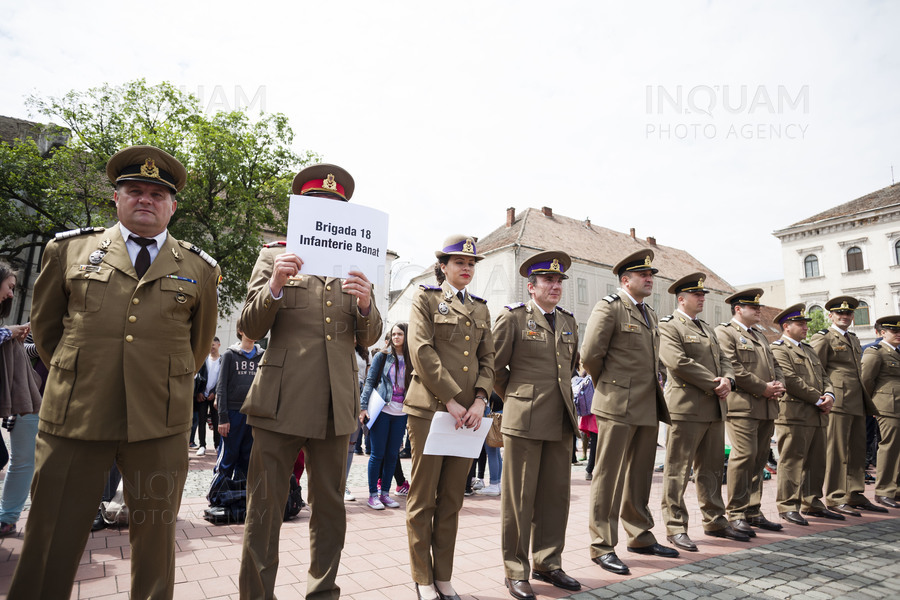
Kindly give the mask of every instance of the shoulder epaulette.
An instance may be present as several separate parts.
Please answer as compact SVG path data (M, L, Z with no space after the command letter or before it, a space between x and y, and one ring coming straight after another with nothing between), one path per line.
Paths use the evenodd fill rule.
M614 293L606 296L602 299L608 303L611 303L615 301L620 299L618 295Z
M525 302L519 302L517 303L512 303L505 306L505 308L511 311L525 306Z
M779 339L771 343L774 345L779 345L779 346L784 344L784 340L783 339Z
M179 244L183 247L198 255L211 266L215 268L218 264L216 260L214 259L204 251L195 245L188 242L183 241L179 241Z
M286 241L274 241L276 242L271 242L263 245L263 247L266 248L286 247Z
M429 290L434 291L443 289L439 286L424 284L420 284L420 288L425 290Z
M816 333L819 334L824 335L828 333L829 329L827 328L825 329L820 330Z
M660 322L667 322L671 321L674 317L675 316L670 314L659 319Z
M83 228L75 229L57 233L55 236L55 240L61 240L73 237L90 233L99 233L105 231L105 229L101 227L85 227Z
M561 307L557 306L556 309L557 310L561 312L570 316L574 316L573 312L570 311Z
M469 292L468 295L475 300L484 303L488 302L484 299Z
M728 327L730 323L726 322L721 322L723 323L719 323L718 326L724 327Z

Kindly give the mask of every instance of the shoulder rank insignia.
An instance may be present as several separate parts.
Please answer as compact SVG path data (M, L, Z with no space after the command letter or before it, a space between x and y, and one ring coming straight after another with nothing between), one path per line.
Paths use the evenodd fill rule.
M263 245L263 248L269 248L286 247L286 241L274 241L276 242L271 242Z
M216 267L218 265L217 261L205 252L195 245L188 242L183 241L179 241L179 244L183 247L198 255L199 256L212 267Z
M782 339L778 339L771 344L776 345L778 345L779 346L784 344L784 340Z
M663 317L659 320L659 321L663 323L671 321L674 317L674 315L668 315Z
M505 306L505 308L511 311L525 306L525 303L521 302L517 302L519 303L512 303Z
M717 325L723 327L728 327L729 325L729 323L727 322L722 322Z
M556 309L557 310L567 315L574 317L574 313L570 311L561 307L557 306Z
M604 297L603 300L607 302L607 303L611 303L617 300L619 300L619 296L617 294L613 293Z
M820 330L816 333L819 334L824 335L828 333L828 328Z
M439 286L424 284L420 284L420 288L424 290L439 291L443 288Z
M105 229L100 227L85 227L83 228L75 229L57 233L55 236L55 240L61 240L81 235L92 233L99 233L105 231Z
M484 303L488 302L486 300L469 292L469 293L466 294L473 299L480 302Z

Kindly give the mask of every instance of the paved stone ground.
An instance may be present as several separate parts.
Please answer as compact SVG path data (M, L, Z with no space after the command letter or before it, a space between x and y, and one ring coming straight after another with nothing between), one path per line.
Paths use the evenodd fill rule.
M704 560L570 596L579 600L616 597L639 599L670 597L674 599L717 598L725 599L742 598L810 599L857 598L900 598L900 519L895 519L850 526L787 540Z

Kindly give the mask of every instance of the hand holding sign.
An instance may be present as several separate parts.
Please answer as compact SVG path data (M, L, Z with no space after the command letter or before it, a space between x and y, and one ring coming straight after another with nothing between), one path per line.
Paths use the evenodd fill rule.
M372 284L361 271L350 270L348 277L342 282L342 290L357 297L357 305L360 312L363 316L368 315L371 301L371 292Z
M276 256L273 267L273 271L269 281L269 285L272 295L276 298L280 296L283 287L288 279L296 275L302 267L303 261L296 255L290 252Z

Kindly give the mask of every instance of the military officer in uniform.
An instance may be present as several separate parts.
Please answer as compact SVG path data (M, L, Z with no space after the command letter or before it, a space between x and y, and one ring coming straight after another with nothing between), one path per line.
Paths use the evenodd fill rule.
M739 291L725 299L730 304L733 316L730 322L718 325L715 330L721 349L731 362L737 388L727 396L726 430L732 446L727 467L727 483L729 499L726 509L733 528L755 538L754 527L775 531L782 529L781 525L768 520L760 510L763 480L762 474L767 458L778 410L777 400L784 392L784 377L762 333L756 329L761 317L760 298L764 290L754 288Z
M589 519L591 539L590 558L604 569L617 574L629 574L629 569L615 553L618 537L618 522L621 515L628 538L627 550L638 554L677 557L677 551L657 543L652 531L653 519L648 506L658 432L658 421L671 423L659 379L659 335L656 313L643 302L652 293L654 274L659 271L651 265L654 254L649 248L632 253L612 268L621 286L618 293L606 296L596 304L588 321L581 353L583 364L596 386L591 411L597 416L598 446L592 483Z
M109 228L87 228L58 234L44 250L41 273L35 284L31 323L35 341L43 362L50 367L41 409L31 507L23 548L10 588L10 599L68 598L112 462L123 475L125 499L130 511L131 595L135 598L172 598L175 569L175 524L188 469L187 446L192 414L193 378L206 356L216 328L219 269L213 259L191 244L170 237L166 228L177 206L176 195L186 184L186 170L174 157L153 146L133 146L116 153L108 162L106 172L115 189L113 196L119 222Z
M835 398L827 427L827 442L825 484L826 504L833 511L844 515L861 516L859 508L876 512L888 512L886 508L871 503L864 495L864 482L866 447L865 417L867 412L875 412L862 381L861 366L861 345L856 335L849 331L858 303L857 299L847 296L838 296L827 301L825 306L832 324L829 328L823 329L812 336L810 343L820 360L834 388Z
M898 487L897 483L900 478L900 316L895 315L881 318L876 321L875 327L882 339L880 343L865 350L862 357L862 378L864 386L871 396L880 430L881 438L878 448L875 493L876 502L892 508L900 508L900 502L897 501Z
M769 345L784 375L786 392L780 399L778 416L775 421L778 440L779 462L777 481L777 504L780 517L791 524L809 525L801 513L831 519L844 520L844 516L827 509L821 500L825 468L825 430L834 399L833 387L815 353L806 341L809 318L804 313L804 304L800 303L781 311L774 319L774 323L783 330L783 337Z
M263 248L254 267L239 324L246 336L259 340L270 334L267 351L242 408L255 436L248 471L248 503L239 580L241 598L272 598L278 564L279 534L293 466L300 450L304 449L309 480L310 528L310 563L306 598L339 598L340 590L335 581L347 528L343 498L346 478L346 451L359 414L359 389L354 349L357 344L366 347L379 341L383 324L372 297L372 285L362 272L351 270L345 279L302 273L303 260L279 242ZM293 194L323 196L339 201L349 201L355 186L349 173L337 165L319 164L305 168L294 177L292 188Z
M734 374L731 363L721 350L713 329L698 317L703 308L708 290L704 286L706 274L692 273L673 283L667 291L675 295L678 306L675 313L660 319L660 357L668 373L664 392L672 422L667 434L665 464L663 478L662 514L666 524L667 539L679 549L697 552L697 547L687 533L688 511L684 501L684 494L692 467L705 535L749 542L749 536L732 528L725 516L725 507L721 492L724 467L724 433L725 399L734 387Z
M456 427L479 428L493 384L495 352L486 301L468 291L477 262L485 258L478 254L474 238L457 235L446 239L441 249L435 252L438 262L434 270L439 286L422 285L413 298L409 323L409 352L414 371L403 409L409 416L407 424L412 458L411 488L407 499L407 529L409 541L411 573L419 600L459 600L451 582L459 511L463 502L466 479L471 463L468 458L423 454L434 413L447 412L456 420Z
M577 366L578 334L576 321L571 313L557 306L561 298L563 282L572 260L565 252L549 251L533 256L521 264L519 273L526 278L530 301L507 306L494 324L493 335L496 349L494 389L504 401L503 426L504 468L502 474L501 514L502 527L501 542L507 585L511 595L518 600L533 600L534 594L528 580L530 572L529 545L534 563L533 578L570 591L580 590L580 584L562 570L561 560L568 516L573 435L578 430L572 395L571 375Z

